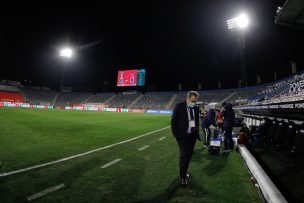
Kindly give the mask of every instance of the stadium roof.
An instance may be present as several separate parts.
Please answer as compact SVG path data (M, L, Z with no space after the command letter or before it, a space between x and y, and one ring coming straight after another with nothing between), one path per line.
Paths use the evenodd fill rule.
M284 7L278 7L277 14L276 19L275 17L275 22L278 24L294 27L302 29L304 29L304 1L302 0L286 0L283 6Z

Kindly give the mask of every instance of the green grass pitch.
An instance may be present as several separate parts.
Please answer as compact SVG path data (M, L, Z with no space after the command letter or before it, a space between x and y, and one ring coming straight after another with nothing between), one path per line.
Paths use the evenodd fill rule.
M197 142L194 155L189 168L190 177L188 188L179 188L178 169L178 150L176 142L169 128L132 141L61 163L22 173L0 178L0 202L27 202L28 197L47 188L62 184L67 185L59 190L36 199L35 202L155 202L234 202L260 202L257 190L250 181L250 177L239 154L235 151L227 155L211 155L201 147L202 143ZM0 111L0 160L2 164L0 173L16 170L74 155L129 139L168 126L170 122L170 115L162 115L81 111L73 111L42 109L19 109L2 107ZM118 158L123 160L107 168L100 168L105 164ZM149 144L145 150L139 151L138 149ZM160 141L159 137L167 137Z

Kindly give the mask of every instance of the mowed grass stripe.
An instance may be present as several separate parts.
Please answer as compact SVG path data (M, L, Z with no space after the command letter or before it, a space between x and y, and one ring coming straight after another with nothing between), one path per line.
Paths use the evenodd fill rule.
M57 160L78 154L129 139L142 134L156 130L169 125L170 121L170 116L166 115L160 115L127 113L105 112L79 111L69 111L52 109L26 109L8 108L0 107L0 141L1 145L0 150L0 154L2 165L0 169L0 173L16 170Z
M35 200L37 203L42 202L133 202L223 202L227 203L232 202L249 202L254 203L259 201L256 189L250 182L250 177L246 168L244 168L242 160L237 153L233 152L227 155L213 156L201 147L201 143L197 143L193 157L189 167L189 172L191 176L189 180L189 187L185 189L179 187L178 168L178 146L169 128L142 139L138 139L131 142L120 147L115 147L100 151L65 162L14 176L10 176L0 180L0 202L22 202L30 195L42 189L47 185L49 186L56 185L61 182L69 186L62 190L49 194ZM118 158L124 159L123 161L107 170L101 170L100 166ZM152 150L146 150L139 153L136 149L146 145L150 145ZM141 125L140 121L134 121L129 127ZM161 142L157 139L165 136L168 138ZM159 115L159 122L162 123L162 117Z
M146 133L130 139L126 140L110 145L96 149L83 153L68 157L64 158L54 161L42 164L29 167L22 169L17 170L3 173L0 174L0 177L3 177L12 175L25 172L36 169L59 163L63 162L80 157L102 150L106 149L132 141L146 136L169 128L171 126L169 126L150 132ZM146 146L142 149L138 149L141 151L150 146Z
M11 176L1 179L0 186L0 202L22 202L29 194L33 194L45 185L54 185L60 182L65 183L68 187L64 190L40 198L34 201L43 202L98 202L102 201L116 202L115 199L126 199L122 202L130 202L130 191L135 194L134 183L141 179L141 174L144 172L147 161L158 157L162 154L167 153L170 148L166 147L165 142L159 142L156 137L170 134L172 132L169 129L155 133L153 136L148 136L143 139L138 139L122 147L116 148L112 148L74 159L70 161L31 171L27 173ZM101 170L100 167L103 164L118 158L125 160L118 165L108 168L111 170ZM139 153L136 149L145 144L149 144L158 149L152 153L146 151ZM173 167L176 168L176 164L174 163ZM117 190L121 186L124 188ZM115 194L118 190L120 194ZM172 156L177 158L177 155ZM172 159L173 163L176 160ZM94 200L95 196L98 199ZM167 139L171 142L173 140Z

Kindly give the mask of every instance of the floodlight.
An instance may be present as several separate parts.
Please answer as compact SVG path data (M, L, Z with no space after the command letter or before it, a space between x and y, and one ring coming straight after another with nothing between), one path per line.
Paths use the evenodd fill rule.
M241 14L235 18L228 20L227 23L229 29L243 29L247 27L249 23L249 20L246 14L243 13Z
M237 24L240 28L244 28L248 26L249 22L248 18L246 14L240 14L242 15L238 16L237 20Z
M60 56L63 57L70 58L72 55L72 49L69 48L65 48L60 51Z

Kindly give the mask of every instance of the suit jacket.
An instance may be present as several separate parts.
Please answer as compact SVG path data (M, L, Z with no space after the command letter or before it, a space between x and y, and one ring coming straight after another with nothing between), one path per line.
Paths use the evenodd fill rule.
M187 105L187 103L185 102L181 102L176 105L173 111L173 113L171 119L171 129L174 136L175 137L178 139L182 138L186 138L188 130L189 124ZM195 135L197 139L199 136L199 108L195 106L194 108L195 124L195 131L194 135Z
M221 114L222 114L223 118L224 116L223 123L223 127L226 128L226 127L228 128L233 127L233 125L235 117L235 113L233 109L231 104L228 103L224 108Z

